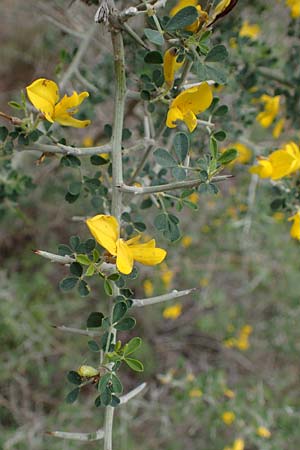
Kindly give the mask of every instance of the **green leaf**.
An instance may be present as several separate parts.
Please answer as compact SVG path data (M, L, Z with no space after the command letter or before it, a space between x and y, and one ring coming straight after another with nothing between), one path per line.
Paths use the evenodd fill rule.
M101 376L98 385L98 392L102 393L106 389L107 385L111 378L111 374L109 373L104 374L106 375Z
M0 128L0 139L1 141L5 141L6 137L7 139L8 133L8 129L6 127L2 126Z
M81 191L82 185L83 184L79 181L75 181L71 183L70 184L68 190L72 195L79 195Z
M196 67L197 74L201 81L212 80L213 80L217 83L221 84L225 84L227 79L227 76L223 68L217 67L218 66L213 67L199 63L198 64L197 62Z
M113 323L115 323L121 320L126 313L128 308L127 309L127 304L124 302L122 301L115 304L113 310Z
M82 383L82 379L80 375L75 371L69 371L67 375L67 378L69 382L76 385L80 385Z
M219 131L213 134L213 136L216 140L221 142L225 140L226 138L226 133L222 130Z
M67 394L65 401L66 403L70 404L74 403L77 399L80 391L80 388L76 388Z
M225 60L228 56L228 52L225 46L223 45L217 45L211 49L207 55L205 59L206 62L219 62Z
M12 107L13 108L20 110L23 109L23 106L17 102L15 101L12 101L8 102L8 105Z
M172 242L177 241L180 237L180 231L178 225L179 221L176 216L170 214L162 213L157 216L154 220L154 226L161 232L162 232L165 237Z
M107 406L110 405L112 397L111 391L107 388L101 393L100 397L101 399L101 403L103 406Z
M115 327L118 331L125 331L133 329L135 327L136 321L133 317L127 317L116 324Z
M216 159L218 154L218 144L215 138L214 137L210 137L210 151L213 159Z
M91 263L91 261L88 256L87 256L83 254L79 254L77 255L76 256L76 261L81 264L84 265L90 265Z
M94 239L92 238L90 238L86 240L84 244L86 252L88 253L92 252L95 248L96 243Z
M58 247L58 251L59 255L63 256L67 255L71 255L73 252L67 245L61 244Z
M141 338L137 337L133 337L124 347L124 354L125 358L126 356L131 354L137 350L140 346L142 343L142 342Z
M93 352L99 352L100 350L100 348L96 341L92 340L90 340L89 342L88 340L88 345L89 349Z
M75 168L81 166L81 162L80 159L73 155L66 155L61 158L60 163L63 166L67 167L71 167Z
M187 156L189 149L189 140L188 136L184 133L180 132L175 135L174 142L175 153L180 163L184 162Z
M71 274L77 277L81 277L82 273L83 273L83 269L81 265L77 262L72 262L70 266L70 270Z
M123 387L121 382L119 378L114 374L112 374L111 380L113 389L113 393L114 392L118 394L121 394L123 391Z
M228 111L228 107L225 105L221 105L221 106L217 108L214 112L214 116L222 116L226 115Z
M163 36L160 32L149 28L145 28L144 31L144 33L148 40L154 44L158 45L160 46L164 44L164 40Z
M179 31L192 24L198 19L198 12L196 8L192 6L189 6L182 9L169 20L164 28L168 31Z
M76 277L67 277L69 278L64 278L60 283L60 288L64 291L68 291L74 288L76 285L78 281L78 278Z
M185 169L184 169L180 167L176 167L172 169L172 174L176 180L181 181L183 181L186 177L186 173Z
M218 162L223 165L224 165L228 164L237 158L238 154L237 150L233 148L225 150L220 156L219 155Z
M99 155L92 155L90 159L91 164L96 165L104 165L109 163L109 159L106 159L102 157Z
M71 236L69 240L71 248L76 251L76 250L80 244L80 238L77 236Z
M90 289L88 285L85 280L80 280L78 286L78 290L81 297L85 297L85 296L89 295L90 291Z
M128 366L133 370L137 372L142 372L144 371L144 367L141 361L140 361L136 359L130 358L126 358L125 361Z
M151 51L147 53L144 58L145 63L154 64L162 64L163 62L163 58L161 53L157 51Z
M109 280L107 279L105 279L104 282L104 289L105 293L109 296L112 296L113 292L113 289L111 284Z
M141 222L134 222L133 225L136 230L140 232L144 232L146 230L146 226L145 223Z
M117 407L120 403L120 399L116 396L112 394L110 406L115 407Z
M157 163L163 167L167 167L165 168L172 167L177 167L178 164L168 151L162 148L159 148L155 150L154 155L155 158Z
M112 281L116 281L119 280L120 276L120 274L118 273L114 273L110 275L107 277L107 278Z
M101 327L104 316L102 312L92 312L88 317L87 322L86 324L87 328L96 328Z
M86 278L87 277L90 277L94 275L95 271L95 267L92 263L90 266L89 265L85 273Z

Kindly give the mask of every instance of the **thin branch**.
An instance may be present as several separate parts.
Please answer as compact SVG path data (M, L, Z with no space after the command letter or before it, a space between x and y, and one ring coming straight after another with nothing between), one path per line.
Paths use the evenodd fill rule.
M125 404L132 399L138 395L145 389L147 384L144 382L128 393L120 397L120 405Z
M82 39L84 37L84 33L72 29L58 21L54 18L50 16L45 14L45 16L44 16L47 21L53 24L58 28L65 33L69 34Z
M78 68L75 72L75 75L77 78L81 83L84 86L88 89L93 92L98 92L98 88L84 77L80 72Z
M97 331L87 330L74 328L72 327L60 326L52 325L52 327L58 330L65 332L76 334L83 335L91 337L96 337L101 336L101 333Z
M104 431L101 429L94 432L89 433L67 432L57 431L49 432L44 433L46 434L53 437L54 437L71 440L86 441L95 441L100 440L104 438Z
M38 250L34 250L34 253L45 258L50 260L52 262L56 262L58 263L67 265L72 263L76 261L75 258L71 257L68 255L63 256L47 252L47 251Z
M118 187L122 192L131 193L135 195L142 195L163 192L185 188L190 188L197 187L204 182L199 179L194 180L190 180L171 183L161 185L151 186L142 187L130 186L124 184ZM214 182L220 182L233 177L232 175L223 175L214 177L209 181Z
M170 293L159 296L146 298L144 299L133 299L133 303L132 306L135 307L141 307L155 304L182 297L189 295L191 293L195 292L199 290L198 288L190 288L192 289L188 289L180 291L174 290Z
M26 146L17 145L16 148L17 151L38 151L44 153L58 154L80 156L88 156L100 154L111 153L111 144L106 144L101 146L89 147L74 147L58 143L54 145L50 144L31 143L30 145Z

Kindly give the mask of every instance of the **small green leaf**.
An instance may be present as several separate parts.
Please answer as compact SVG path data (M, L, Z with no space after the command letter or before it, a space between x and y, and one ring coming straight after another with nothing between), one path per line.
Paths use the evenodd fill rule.
M100 350L100 348L96 341L92 340L90 340L89 342L88 340L88 345L89 349L93 352L99 352Z
M69 371L67 375L67 378L69 382L76 385L80 385L82 383L82 379L80 375L75 371Z
M113 292L113 289L111 284L109 280L107 279L105 279L104 282L104 289L105 293L109 296L112 296Z
M78 247L80 244L80 238L77 236L71 236L69 240L71 248L76 251Z
M169 20L164 28L168 31L179 31L192 24L198 19L198 12L196 8L192 6L189 6L182 9Z
M104 374L106 375L101 376L98 385L98 392L102 393L106 389L107 385L111 378L111 374L109 373Z
M186 173L185 169L184 169L180 167L174 167L176 168L172 168L172 174L176 180L181 181L183 181L186 177Z
M7 104L13 108L20 110L23 109L22 105L15 101L9 101L11 102L7 102L9 103Z
M210 148L211 154L213 159L216 159L218 154L218 144L215 138L213 136L211 137L210 138Z
M185 133L181 132L175 135L174 142L174 146L176 155L180 163L184 162L187 156L189 149L189 140L188 136Z
M211 49L207 55L205 59L205 62L220 62L224 60L228 57L228 52L225 46L223 45L217 45Z
M228 111L228 107L225 105L221 105L221 106L217 108L214 112L214 116L222 116L226 115Z
M142 342L141 338L137 337L133 337L124 347L124 354L125 358L126 356L131 354L137 350L140 346Z
M73 168L81 166L81 162L80 159L73 155L66 155L61 158L60 163L62 166L69 167L73 167Z
M121 320L126 313L128 308L126 303L122 301L120 301L114 305L113 312L113 323L115 323Z
M123 387L121 382L119 378L114 374L112 374L112 378L111 379L113 391L114 393L121 394L123 391Z
M154 44L158 45L160 46L164 44L164 40L163 36L160 32L149 28L145 28L144 31L144 33L148 40Z
M58 247L58 251L59 255L63 256L67 255L71 255L73 252L67 245L61 244Z
M81 277L82 273L83 273L83 269L81 265L77 262L73 262L70 266L70 271L72 275L79 277Z
M83 184L79 181L75 181L71 183L70 184L68 190L72 195L79 195L81 191L82 185Z
M103 406L107 406L110 405L112 397L112 395L111 391L107 388L101 393L100 397L101 399L101 403Z
M114 273L110 275L107 277L107 278L112 281L116 281L119 280L120 276L120 274L118 273Z
M79 254L77 255L76 256L76 261L81 264L84 265L90 265L91 263L91 262L88 256L87 256L83 254Z
M92 312L88 317L87 322L86 324L87 328L96 328L101 327L104 316L102 312Z
M95 267L92 263L87 269L85 273L86 278L87 277L90 277L94 275L95 271Z
M177 163L170 153L166 150L162 148L159 148L155 150L154 155L155 158L157 163L163 167L177 167L178 164Z
M163 58L161 53L157 51L151 51L147 53L144 58L145 63L154 64L162 64L163 62Z
M115 407L117 407L120 403L120 399L116 396L112 394L110 406Z
M67 277L69 278L64 278L60 283L60 287L63 291L67 291L73 289L76 285L78 281L78 278L76 277Z
M74 403L77 399L80 391L80 388L76 388L67 394L65 401L66 403L70 404Z
M126 358L125 361L128 366L133 370L137 372L142 372L144 371L144 367L141 361L140 361L136 359L130 358Z
M6 127L2 126L0 128L0 141L5 141L6 137L7 139L8 133L8 129Z
M104 165L109 163L109 159L104 158L99 155L92 155L90 159L91 163L91 164L96 165Z
M216 140L221 142L225 140L226 138L226 133L222 130L219 131L213 134L213 136Z
M119 331L125 331L133 329L135 327L136 321L133 317L126 317L126 318L122 320L115 325L115 328Z
M88 285L85 280L80 280L78 286L78 290L81 297L85 297L85 296L89 295L90 291L90 289Z
M220 156L219 155L218 162L223 165L224 165L228 164L237 158L238 154L237 150L233 148L225 150Z

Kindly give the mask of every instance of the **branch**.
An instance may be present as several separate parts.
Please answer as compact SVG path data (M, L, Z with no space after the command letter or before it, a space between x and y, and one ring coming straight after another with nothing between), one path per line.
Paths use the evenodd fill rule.
M130 186L124 184L119 186L119 188L122 192L131 193L135 195L142 195L161 192L165 192L167 191L185 188L189 188L196 187L204 183L204 182L199 179L191 180L169 183L161 185L151 186L142 187ZM232 175L223 175L214 177L209 181L214 182L220 182L233 177Z
M88 336L91 337L96 337L101 336L101 333L97 331L88 330L73 328L72 327L60 326L52 325L52 327L58 330L71 333Z
M62 264L71 264L71 263L76 261L75 258L71 257L68 255L63 256L55 254L40 250L34 250L34 253L45 258L50 260L52 262L56 262Z
M47 435L54 437L65 439L83 441L95 441L100 440L104 438L104 430L100 429L95 432L87 433L77 433L57 431L50 432L46 432Z
M125 404L133 398L140 394L145 388L147 384L144 382L128 393L120 397L120 405Z
M159 296L146 298L144 299L135 299L131 300L133 301L132 307L141 307L155 304L159 303L178 298L189 295L190 293L195 292L199 290L198 288L190 288L192 289L188 289L180 291L174 290L170 293Z
M47 21L53 24L65 33L69 34L82 39L84 35L84 33L74 30L65 25L58 21L54 18L45 14L45 16L44 16Z
M60 154L66 155L83 156L88 156L100 154L111 153L111 144L106 144L102 146L88 147L74 147L58 143L54 145L50 144L31 143L31 144L27 146L23 146L17 145L15 150L22 151L39 151L43 153Z

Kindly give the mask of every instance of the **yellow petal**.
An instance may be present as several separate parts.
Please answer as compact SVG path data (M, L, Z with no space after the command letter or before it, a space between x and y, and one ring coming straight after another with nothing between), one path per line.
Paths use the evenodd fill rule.
M171 88L173 85L175 75L176 71L178 71L183 64L184 60L183 60L179 64L176 60L176 59L178 55L178 50L176 47L172 47L165 52L164 57L163 64L164 78L167 85Z
M126 275L131 273L133 268L133 256L131 250L127 244L122 239L118 239L117 242L117 257L116 264L118 269L121 273L126 274Z
M188 128L190 132L193 132L194 130L197 126L197 118L195 114L190 110L185 114L183 119Z
M97 242L111 254L111 255L116 256L117 254L117 248L116 243L118 239L119 235L119 226L117 221L115 217L111 216L101 215L97 215L93 217L86 220L86 223L91 233Z
M293 222L290 232L291 237L295 239L300 240L300 212L297 212L297 213L288 219L288 221L294 220L293 221Z
M168 112L166 123L167 127L171 128L175 128L177 126L176 122L179 121L183 121L183 115L179 108L173 107L171 107Z
M59 98L59 91L58 87L56 83L50 80L43 78L41 78L36 80L30 85L26 89L28 97L31 102L45 117L49 121L53 123L54 121L54 117L55 105Z
M295 164L295 158L289 154L289 153L284 150L278 150L270 154L269 159L270 163L272 164L273 170L271 178L274 180L276 180L288 175L293 171Z
M210 105L213 99L212 89L207 82L203 82L196 86L188 89L179 94L173 101L170 108L178 107L184 116L190 109L194 114L198 114L206 110Z
M258 165L256 166L251 167L249 170L250 173L255 174L262 178L267 178L271 177L273 171L273 167L269 160L265 159L261 159L259 160L258 161Z
M78 107L82 102L85 98L89 96L89 92L83 92L79 94L76 92L72 92L74 93L70 96L65 95L55 107L54 116L54 120L60 124L66 126L70 126L78 128L84 128L90 124L90 120L79 120L72 117L78 110Z
M138 243L141 237L140 233L139 235L135 236L132 238L126 241L126 244L129 245L133 245L137 243L137 241Z
M281 134L285 123L285 119L283 118L281 118L275 125L272 134L275 139L278 139Z
M153 266L154 265L160 264L165 258L167 253L163 249L146 246L145 244L139 244L141 245L131 246L130 245L130 249L133 257L136 261L141 263L141 264Z
M60 116L55 118L55 122L59 123L61 125L66 126L70 126L76 128L84 128L90 125L91 121L89 120L79 120L66 113L66 114Z

